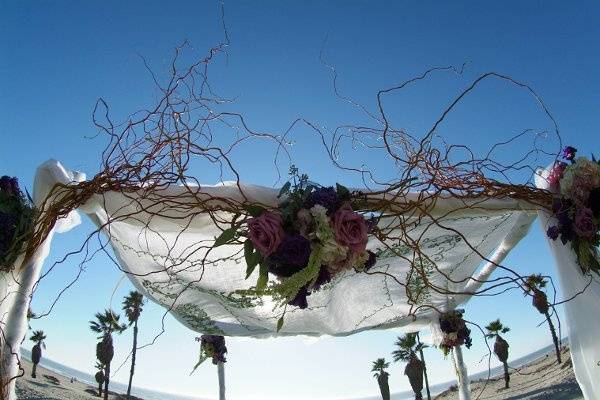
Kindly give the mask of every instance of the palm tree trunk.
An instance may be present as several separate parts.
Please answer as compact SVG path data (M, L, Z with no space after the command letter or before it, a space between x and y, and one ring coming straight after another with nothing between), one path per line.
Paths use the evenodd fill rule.
M105 365L105 372L104 391L104 400L108 400L108 389L109 385L110 369L110 363L107 363L106 367Z
M37 363L36 363L34 364L33 364L31 376L33 377L31 378L36 378Z
M382 371L379 376L377 380L380 388L381 395L383 400L390 400L390 392L389 388L388 377L386 373Z
M505 388L508 389L509 387L510 377L509 372L508 365L506 361L503 362L504 372Z
M102 397L102 386L103 382L100 382L99 385L98 389L99 393L99 395L97 396Z
M137 320L135 320L134 324L133 335L133 339L132 358L131 365L130 374L127 392L127 398L130 398L131 394L132 379L134 374L135 364L136 359L137 341L138 328L137 324Z
M225 378L224 363L219 361L217 364L218 371L219 391L219 400L225 400Z
M423 368L424 377L425 381L425 385L427 394L427 400L431 400L430 388L429 387L427 371L426 365L422 348L422 346L419 350L420 354L420 358L422 362ZM421 343L419 333L417 333L417 339L419 344Z
M558 338L556 333L555 328L552 322L550 315L548 311L544 313L550 329L555 348L555 350L557 358L559 364L562 363L560 349Z

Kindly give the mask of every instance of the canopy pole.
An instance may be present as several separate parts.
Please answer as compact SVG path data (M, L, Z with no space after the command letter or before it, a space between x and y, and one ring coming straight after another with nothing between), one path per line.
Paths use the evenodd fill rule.
M219 400L225 400L225 378L224 363L220 361L217 363L218 371L219 391Z
M459 400L471 400L470 388L470 384L467 369L463 359L461 346L455 346L452 351L455 370L457 377Z

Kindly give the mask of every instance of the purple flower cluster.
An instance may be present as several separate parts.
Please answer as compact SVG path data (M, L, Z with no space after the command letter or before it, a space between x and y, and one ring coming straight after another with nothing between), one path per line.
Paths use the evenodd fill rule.
M227 349L225 345L225 337L218 335L211 335L205 334L200 337L201 346L203 350L207 356L212 357L213 364L217 364L219 362L226 362L225 353L227 353Z
M548 179L551 186L555 189L561 189L562 196L555 198L552 209L554 215L558 221L557 225L548 227L547 236L554 241L560 238L563 244L576 240L582 240L592 243L596 242L598 229L598 220L600 216L600 188L598 184L600 179L597 165L585 159L579 159L575 162L576 149L570 145L563 149L563 158L571 162L569 166L562 162L556 162L551 171ZM565 172L569 167L568 182L561 187L561 178L567 180Z
M566 146L563 150L563 158L569 161L574 162L577 150L577 149L571 146Z
M290 234L285 236L274 253L266 259L270 266L269 271L279 277L289 277L307 266L311 252L310 241L299 234Z
M20 195L20 191L18 183L18 179L16 177L2 176L0 179L0 192L5 194L9 196L16 196Z
M16 258L15 249L20 248L17 243L13 243L16 238L23 234L23 230L27 229L31 221L31 207L23 195L19 187L17 178L5 176L1 176L0 182L0 267L5 267L11 265Z
M327 214L330 215L336 212L341 206L342 202L336 190L332 187L319 187L310 193L308 197L304 203L304 208L309 209L318 204L326 208L327 210Z
M472 344L472 340L470 336L471 331L468 329L460 311L449 311L441 315L439 319L440 328L444 334L444 337L440 346L446 354L454 347L459 346L464 344L467 348L470 348Z
M330 282L333 275L346 268L354 267L367 269L376 264L376 254L367 251L368 233L376 227L378 221L374 218L368 223L362 215L352 210L352 197L349 190L340 185L333 187L315 187L314 185L296 184L291 191L289 182L280 191L287 196L276 211L264 210L248 220L248 238L251 243L250 250L245 250L249 269L256 265L254 249L258 253L260 265L267 266L268 271L281 279L289 278L307 267L314 247L326 249L326 254L321 255L323 264L319 270L319 275L311 282L298 289L296 296L287 303L303 309L308 306L307 297L326 283ZM356 265L358 259L363 265Z

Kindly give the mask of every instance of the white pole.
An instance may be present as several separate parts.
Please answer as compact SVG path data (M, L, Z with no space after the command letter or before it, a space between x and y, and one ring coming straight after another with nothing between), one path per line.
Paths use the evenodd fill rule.
M225 380L224 363L219 361L217 364L218 370L219 390L219 400L225 400Z
M460 346L455 346L452 351L455 370L457 377L458 384L459 400L471 400L470 388L470 384L467 369L464 363L462 355L462 351Z

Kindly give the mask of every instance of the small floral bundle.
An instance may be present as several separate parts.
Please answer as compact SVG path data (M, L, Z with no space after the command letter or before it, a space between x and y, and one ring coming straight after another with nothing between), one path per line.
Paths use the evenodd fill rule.
M308 307L307 297L338 274L347 269L366 270L375 265L376 257L374 253L366 249L369 232L376 226L373 220L366 220L363 215L353 210L360 202L360 194L353 195L348 189L339 184L335 187L325 187L309 182L307 175L297 176L297 170L293 170L293 181L285 184L278 195L282 201L275 210L268 210L256 205L245 208L252 217L243 224L232 228L235 232L224 231L215 241L215 245L224 244L235 238L246 237L244 244L244 252L247 265L247 278L259 265L259 276L256 287L257 294L271 294L283 304L293 305L303 309ZM267 288L269 273L279 279Z
M563 244L570 243L577 256L579 264L583 272L593 271L600 274L600 267L597 248L600 244L600 163L592 155L592 160L582 157L575 158L577 150L569 145L563 152L563 158L571 163L570 164L560 161L556 162L550 172L548 179L550 186L557 194L553 202L552 211L559 224L547 228L547 236L553 240L560 238Z
M470 329L467 328L463 316L463 312L459 310L453 310L441 314L439 320L440 328L443 333L443 339L440 347L444 353L444 355L448 355L452 348L463 344L468 348L470 348L472 344L472 340L470 336Z
M226 361L225 357L225 353L227 353L227 349L225 345L225 337L218 335L211 335L205 334L200 337L196 337L195 340L200 342L201 345L200 350L200 357L198 363L193 367L192 373L206 360L210 358L212 359L212 363L216 365L220 362L225 363Z
M23 194L19 187L17 178L5 176L0 177L0 269L4 270L11 267L21 252L23 245L31 233L33 228L34 211L31 198Z

